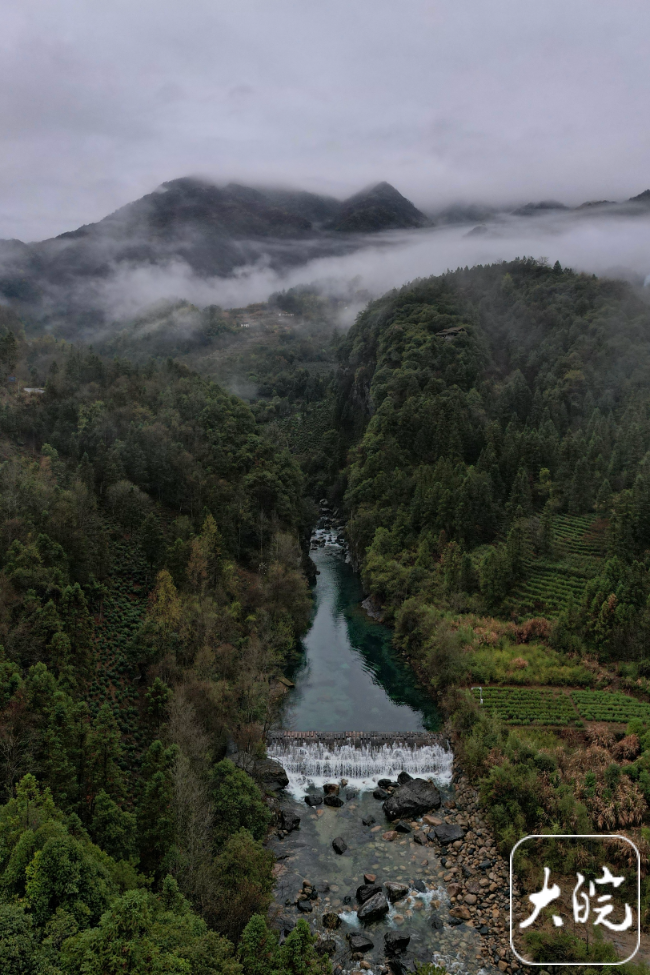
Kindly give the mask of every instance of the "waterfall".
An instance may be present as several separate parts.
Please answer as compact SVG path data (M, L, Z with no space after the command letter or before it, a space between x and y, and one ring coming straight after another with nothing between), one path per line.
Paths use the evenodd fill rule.
M316 741L306 742L281 739L270 742L268 756L279 762L285 770L289 779L287 790L297 799L301 799L309 787L321 788L326 783L346 779L349 787L364 791L372 791L381 777L395 779L400 772L404 771L415 777L431 778L440 786L450 785L452 775L453 751L438 744L412 745L401 743L376 745L328 744Z

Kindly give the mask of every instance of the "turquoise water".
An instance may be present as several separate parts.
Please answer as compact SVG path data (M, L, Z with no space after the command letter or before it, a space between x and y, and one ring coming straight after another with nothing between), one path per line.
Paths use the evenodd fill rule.
M282 726L293 730L402 732L440 729L440 715L431 697L419 686L414 674L391 645L391 630L370 619L360 605L363 595L359 578L345 562L340 548L327 545L310 553L320 573L314 591L314 614L310 629L302 641L302 658L288 675L296 686L286 697Z

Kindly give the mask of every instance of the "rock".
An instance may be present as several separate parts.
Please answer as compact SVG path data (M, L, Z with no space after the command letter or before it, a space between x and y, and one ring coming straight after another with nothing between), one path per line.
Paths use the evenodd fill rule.
M382 788L376 788L373 792L373 797L378 800L383 801L388 799L391 797L389 792Z
M483 870L487 870L491 868L492 866L492 862L488 860L483 860L479 865L479 869Z
M477 904L477 896L472 893L467 893L464 898L465 903L471 906Z
M305 803L310 807L314 807L319 805L323 803L323 798L319 796L306 795L304 798Z
M423 823L429 826L433 826L440 825L442 821L439 817L434 816L430 814L425 814L422 818Z
M379 920L387 914L389 910L389 905L387 900L383 893L377 893L362 905L357 912L358 919L363 922L367 923Z
M403 820L399 820L395 825L394 828L397 832L405 834L411 833L412 829L410 825Z
M344 805L343 800L337 795L329 794L324 797L324 804L332 807L339 808Z
M420 893L427 893L427 887L424 881L418 879L414 881L413 885L413 889Z
M367 883L371 884L375 883L376 879L376 874L367 873L365 874L364 875L364 881Z
M348 935L348 939L351 951L364 953L373 949L374 948L374 944L371 939L362 933L352 933Z
M386 778L378 779L378 785L380 788L387 789L392 787L393 783L390 779Z
M428 838L428 834L421 830L417 830L413 835L413 840L420 845L426 845Z
M337 836L332 842L332 846L336 853L342 855L347 849L347 845L343 838Z
M435 930L442 930L444 927L444 923L437 913L433 912L430 918L430 922L431 926Z
M450 911L450 915L456 918L464 920L468 920L471 918L471 914L468 908L464 905L460 905L453 907Z
M407 961L393 957L388 959L388 963L390 975L411 975L417 971L416 967L416 962Z
M463 829L459 826L455 824L446 824L444 823L435 827L433 831L435 836L442 845L448 845L462 839L464 835Z
M384 935L384 941L386 953L390 955L399 953L406 950L410 941L410 936L402 932L396 931L390 931Z
M305 897L299 899L297 903L297 909L303 913L311 913L313 909L311 899Z
M487 926L483 925L478 929L478 933L484 936L489 934L489 930Z
M367 826L371 826L375 824L376 820L374 816L370 815L362 819L362 821L363 825Z
M331 956L335 954L337 949L337 941L333 938L323 938L321 937L315 942L314 949L317 954L322 955L328 954L327 955Z
M447 892L450 898L458 896L462 889L462 885L455 883L450 883L447 887Z
M448 919L450 925L453 926L457 926L462 924L463 920L453 915L450 915Z
M393 795L385 801L383 806L386 816L391 820L416 817L433 809L439 808L441 803L441 797L436 787L424 779L416 778L399 787Z
M340 927L341 923L341 920L337 913L330 911L322 915L322 922L324 927L329 930L334 930Z
M243 753L239 753L232 760L251 774L261 785L265 792L276 792L285 788L290 783L286 772L279 762L272 759L255 759L250 769L250 760L248 756L244 760Z
M403 785L411 781L413 777L406 772L402 770L397 777L397 781L399 785Z
M339 784L335 783L328 783L323 786L323 790L326 795L338 795L340 790Z
M290 832L300 827L300 817L294 813L283 809L280 813L280 827L287 832Z
M405 884L394 882L386 882L384 885L386 892L386 894L390 902L398 901L407 896L409 889L407 885Z
M357 889L356 894L357 900L362 904L366 902L371 897L378 893L382 893L382 886L370 883L362 885Z
M382 833L382 839L386 841L391 842L395 840L399 835L396 830L390 830Z
M462 869L463 875L467 878L471 877L472 876L474 872L472 868L467 865L463 864Z
M359 793L357 789L353 788L347 788L345 794L346 800L351 800L357 797Z

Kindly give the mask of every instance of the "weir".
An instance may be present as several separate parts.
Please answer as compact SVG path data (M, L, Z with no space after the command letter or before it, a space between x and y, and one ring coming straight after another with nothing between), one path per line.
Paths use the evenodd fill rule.
M395 733L381 732L324 732L276 731L268 734L268 756L283 765L289 779L288 791L299 799L311 788L320 789L325 783L345 779L348 787L362 792L375 790L379 779L386 778L394 779L402 770L414 777L432 778L439 786L449 785L452 777L453 753L444 735L424 732Z

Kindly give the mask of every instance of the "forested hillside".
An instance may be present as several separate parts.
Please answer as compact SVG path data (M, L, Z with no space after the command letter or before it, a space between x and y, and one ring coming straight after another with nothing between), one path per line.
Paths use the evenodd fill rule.
M646 456L649 428L650 307L624 283L592 278L530 260L457 272L414 283L369 305L349 334L342 349L343 374L339 413L341 427L357 431L368 423L351 460L346 501L350 511L349 532L370 589L390 612L408 597L440 590L469 606L475 592L487 609L518 613L529 608L543 613L549 608L542 597L534 607L523 606L517 585L551 563L583 579L575 594L598 596L597 572L617 573L622 591L608 631L588 635L594 645L621 648L633 656L639 597L625 588L629 572L644 573L638 560L650 544L645 512L649 488ZM608 548L615 560L604 569L597 559ZM584 540L582 545L565 541L573 534Z
M261 845L271 818L257 783L224 756L235 747L257 750L276 703L275 681L309 619L311 600L302 567L300 536L312 517L296 462L266 436L245 403L175 363L141 368L47 339L26 342L17 318L4 311L0 326L0 793L0 947L4 971L15 973L111 972L248 973L260 938L283 971L294 972L293 959L310 958L310 934L300 924L282 949L258 918L237 951L236 945L252 914L265 911L270 900L273 858Z
M646 296L627 285L528 259L421 279L368 305L341 345L336 422L339 433L353 443L347 467L348 532L366 587L383 617L394 625L394 642L443 702L453 725L461 761L480 784L481 798L505 855L525 833L626 830L646 854L650 837L650 395L650 307ZM537 863L520 863L524 884L535 882ZM564 847L557 868L572 872L572 853ZM649 921L650 885L645 879L643 901L645 924Z

